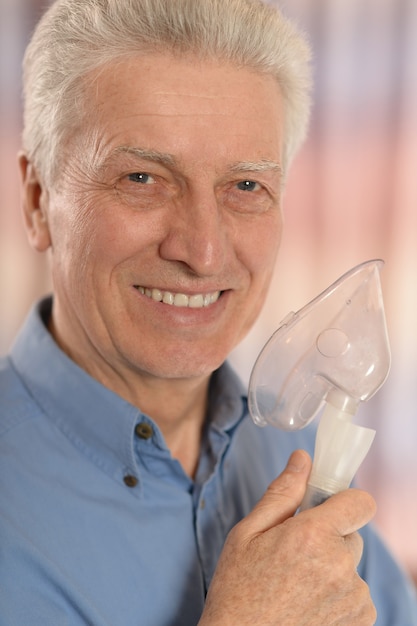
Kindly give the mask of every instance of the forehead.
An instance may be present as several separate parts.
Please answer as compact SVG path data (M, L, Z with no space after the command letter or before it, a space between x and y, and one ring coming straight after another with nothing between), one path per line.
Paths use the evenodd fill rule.
M168 54L136 55L116 62L101 69L88 83L86 97L88 112L86 122L95 137L100 152L113 151L122 145L140 146L149 149L157 148L173 154L182 149L186 150L188 144L202 142L200 149L208 142L216 143L220 152L236 149L257 151L256 157L276 159L280 157L283 123L283 105L279 86L272 76L218 61L201 60L191 56L179 57Z
M265 104L264 96L280 98L278 83L273 76L250 68L215 59L202 59L189 54L182 56L158 53L151 54L139 54L117 60L104 66L92 76L95 94L95 103L101 105L109 98L116 102L121 100L128 94L136 99L139 95L145 104L150 97L152 105L155 98L167 96L190 97L189 106L192 106L192 97L206 98L210 110L210 98L220 102L226 99L239 108L239 103L244 99L246 104L251 104L254 108L262 100ZM196 105L200 108L203 101L199 100Z

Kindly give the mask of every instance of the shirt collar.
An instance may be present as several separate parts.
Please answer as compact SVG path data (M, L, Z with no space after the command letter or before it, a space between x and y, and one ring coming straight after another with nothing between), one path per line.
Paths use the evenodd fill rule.
M31 395L49 419L54 422L67 437L105 471L117 478L127 474L139 475L139 469L135 459L134 434L136 425L142 420L152 424L155 434L155 444L166 448L161 432L155 423L138 409L102 385L83 370L60 349L46 328L52 305L52 298L46 298L36 305L30 313L11 350L11 360ZM227 363L213 374L210 389L208 419L208 427L217 431L230 434L242 419L246 411L246 399L243 385Z
M217 370L213 373L210 384L209 397L208 422L214 430L230 433L240 422L242 418L246 413L247 401L246 392L240 379L227 361Z
M92 378L63 352L55 342L45 326L45 321L50 315L52 299L48 298L39 303L31 312L11 349L11 360L34 400L50 420L54 422L77 447L89 455L103 469L114 475L118 475L121 469L125 473L136 474L136 465L132 443L135 424L140 420L140 411Z

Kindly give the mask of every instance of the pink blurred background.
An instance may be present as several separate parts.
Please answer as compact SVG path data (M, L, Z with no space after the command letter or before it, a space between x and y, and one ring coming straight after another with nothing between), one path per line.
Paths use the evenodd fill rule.
M359 484L372 492L378 503L377 525L386 541L408 571L417 577L417 158L417 2L411 0L287 0L280 5L308 34L314 51L315 85L313 118L309 139L294 163L285 197L286 231L271 291L263 314L245 342L234 352L233 359L243 378L247 380L256 355L287 312L297 310L352 266L371 258L383 258L386 263L382 277L392 355L392 368L388 381L379 393L360 409L361 423L377 429L376 439L360 473ZM0 295L0 354L6 351L32 302L50 289L47 260L31 251L24 235L19 206L19 185L15 155L18 149L21 118L20 89L20 66L22 54L32 28L45 3L35 0L0 0Z

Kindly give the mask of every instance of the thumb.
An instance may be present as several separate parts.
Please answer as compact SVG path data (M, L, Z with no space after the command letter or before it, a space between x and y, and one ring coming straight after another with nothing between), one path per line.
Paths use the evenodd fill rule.
M294 514L301 503L305 492L312 464L310 456L303 450L296 450L290 457L284 470L270 485L262 498L257 504L249 515L245 519L248 526L247 530L251 533L262 533L283 522Z

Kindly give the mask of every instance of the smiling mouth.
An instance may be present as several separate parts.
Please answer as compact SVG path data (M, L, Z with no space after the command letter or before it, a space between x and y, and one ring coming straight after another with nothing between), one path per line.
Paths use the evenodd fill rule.
M140 286L134 286L140 293L157 302L161 302L168 305L183 308L190 308L197 309L207 307L217 302L221 294L221 291L216 291L211 293L187 295L182 293L175 293L168 291L163 291L155 288L151 289Z

